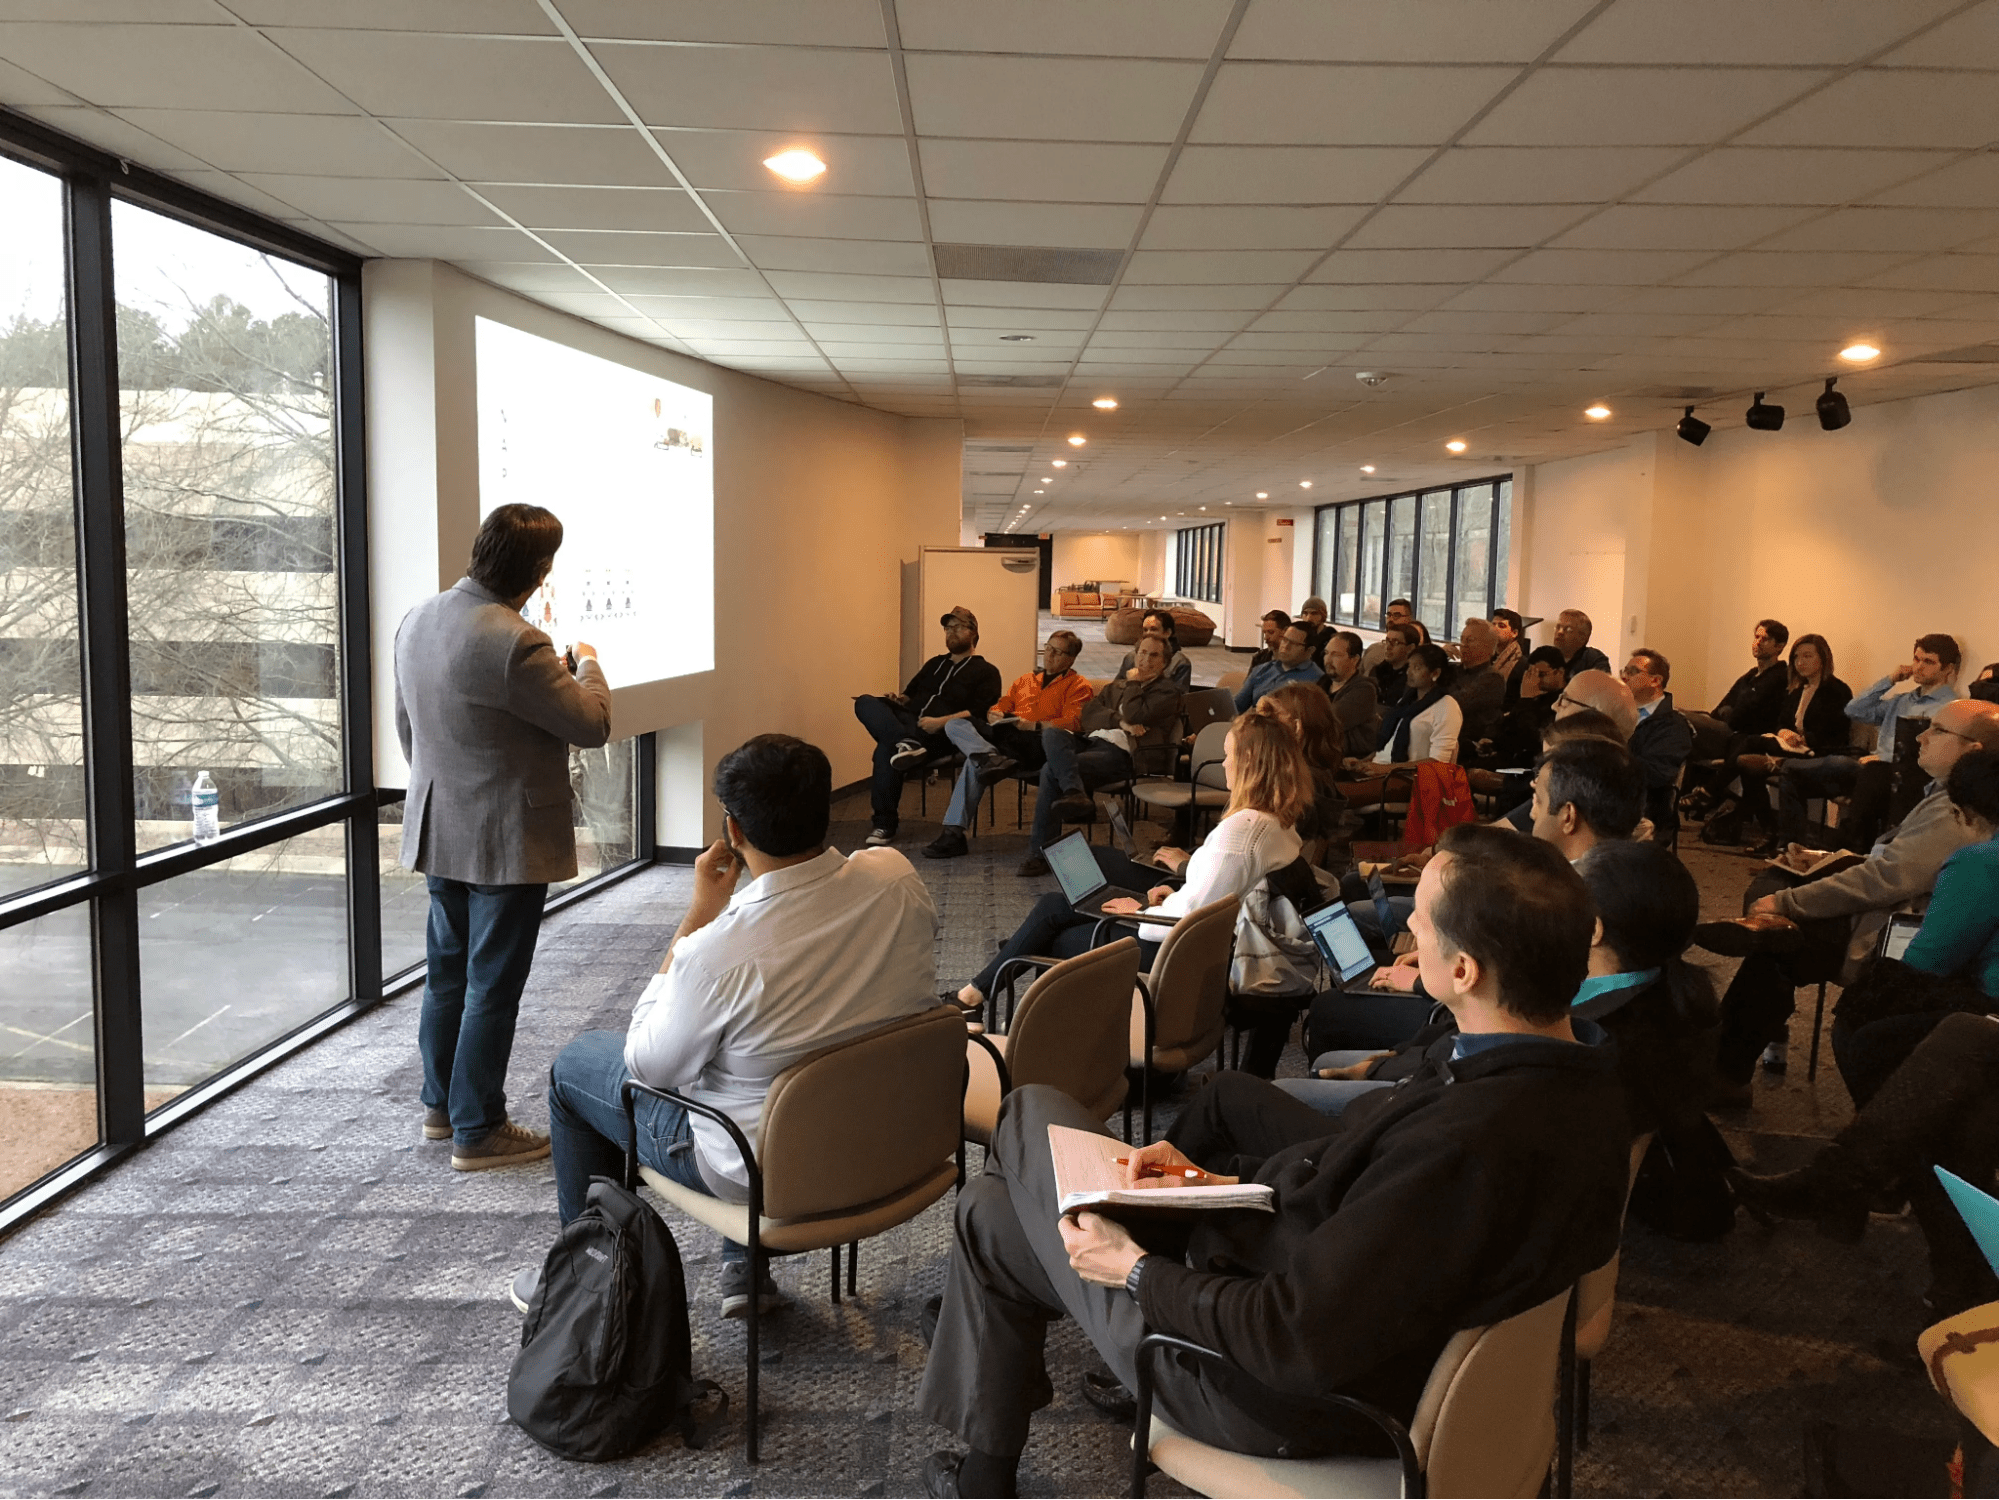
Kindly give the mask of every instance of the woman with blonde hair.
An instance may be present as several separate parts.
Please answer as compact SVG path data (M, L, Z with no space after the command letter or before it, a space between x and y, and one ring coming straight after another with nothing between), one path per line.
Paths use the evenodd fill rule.
M1225 741L1224 770L1231 797L1224 816L1192 854L1165 846L1154 852L1155 865L1140 864L1110 849L1093 850L1109 883L1129 889L1147 889L1146 905L1128 897L1105 903L1105 911L1175 919L1229 895L1241 897L1270 874L1296 861L1303 847L1295 825L1315 800L1312 773L1296 734L1274 716L1252 713L1237 718ZM953 997L968 1010L983 1005L1003 964L1013 957L1034 954L1068 957L1087 951L1097 919L1078 915L1059 891L1044 895L992 961ZM1157 947L1150 926L1139 933L1143 961L1148 967ZM1157 880L1161 867L1177 872L1179 884Z
M1310 862L1321 865L1328 842L1341 830L1347 806L1336 781L1345 753L1345 736L1334 706L1318 686L1293 683L1269 693L1259 701L1254 712L1274 717L1293 729L1304 752L1313 781L1313 804L1300 818L1296 826Z

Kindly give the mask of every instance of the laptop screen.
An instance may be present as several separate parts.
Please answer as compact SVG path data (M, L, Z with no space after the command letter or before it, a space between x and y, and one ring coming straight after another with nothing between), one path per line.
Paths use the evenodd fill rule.
M1375 871L1368 876L1367 882L1372 901L1383 937L1391 937L1401 929L1401 925L1393 908L1379 872Z
M1891 916L1882 936L1880 952L1884 958L1899 960L1922 927L1921 917L1906 913L1898 913Z
M1374 955L1345 905L1335 901L1308 914L1304 919L1307 929L1326 960L1338 975L1341 984L1349 983L1377 965Z
M1052 843L1043 852L1060 884L1064 895L1074 906L1108 883L1083 833L1078 831Z

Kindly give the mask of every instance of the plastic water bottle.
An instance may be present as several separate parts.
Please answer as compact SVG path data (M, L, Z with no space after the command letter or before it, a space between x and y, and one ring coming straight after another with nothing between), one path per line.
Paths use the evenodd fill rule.
M194 842L204 845L211 844L219 840L219 791L208 772L202 771L198 775L190 791Z

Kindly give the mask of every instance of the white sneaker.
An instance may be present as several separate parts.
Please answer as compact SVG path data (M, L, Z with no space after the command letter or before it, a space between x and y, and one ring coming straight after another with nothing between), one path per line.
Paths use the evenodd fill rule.
M913 740L903 740L898 742L896 749L890 760L890 765L901 766L925 759L930 753L927 747L921 743Z
M866 847L875 848L892 846L895 840L896 834L892 831L877 827L871 830L864 842Z

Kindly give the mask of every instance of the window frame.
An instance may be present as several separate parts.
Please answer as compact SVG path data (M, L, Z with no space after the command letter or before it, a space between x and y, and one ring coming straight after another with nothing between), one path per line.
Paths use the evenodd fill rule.
M1483 612L1488 618L1492 609L1506 606L1506 581L1499 569L1502 509L1509 504L1514 474L1510 471L1444 485L1434 484L1321 505L1314 510L1312 579L1315 591L1328 600L1332 624L1379 632L1390 597L1403 597L1387 587L1399 533L1395 523L1396 501L1413 501L1414 529L1410 538L1412 575L1407 597L1418 607L1426 584L1423 565L1424 497L1448 490L1449 504L1441 508L1445 537L1444 620L1423 622L1440 639L1455 639L1461 595L1457 584L1460 521L1467 494L1484 489L1491 514L1486 543L1486 586L1483 592ZM1350 527L1357 537L1352 611L1340 609L1340 543ZM1380 506L1380 557L1372 579L1366 566L1370 528L1364 523L1372 506ZM1371 618L1364 610L1370 583L1377 588L1380 607Z
M1223 601L1223 558L1226 542L1226 522L1214 522L1177 530L1175 551L1175 597L1220 605Z

